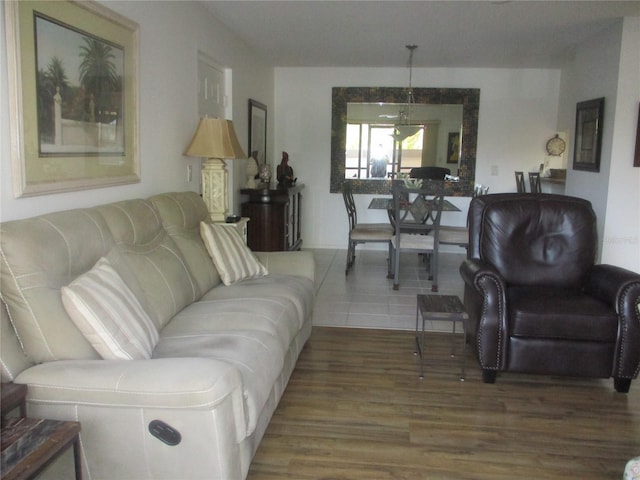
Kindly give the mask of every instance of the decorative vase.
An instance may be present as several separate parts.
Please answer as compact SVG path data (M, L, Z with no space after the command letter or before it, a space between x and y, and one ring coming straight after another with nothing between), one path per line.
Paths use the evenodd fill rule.
M269 184L271 179L271 174L270 167L266 162L261 165L261 166L259 170L259 176L261 183Z
M246 188L256 188L256 183L255 178L258 172L258 167L257 162L254 158L250 157L248 160L245 171L247 178Z

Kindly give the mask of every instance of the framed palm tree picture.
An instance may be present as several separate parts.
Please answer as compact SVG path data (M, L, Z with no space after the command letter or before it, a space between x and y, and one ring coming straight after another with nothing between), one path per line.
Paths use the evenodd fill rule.
M138 64L138 25L95 2L58 1L5 2L7 34L14 195L18 197L108 186L140 181L138 154Z

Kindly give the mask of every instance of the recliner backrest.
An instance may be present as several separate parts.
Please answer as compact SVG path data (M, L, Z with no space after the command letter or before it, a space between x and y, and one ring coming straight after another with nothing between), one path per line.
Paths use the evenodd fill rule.
M450 168L430 166L425 167L416 167L411 169L409 174L410 178L418 178L436 180L444 180L445 175L449 175L451 173Z
M597 245L596 216L589 201L580 198L548 194L528 194L508 193L482 196L472 199L469 212L470 243L468 253L469 257L484 260L496 268L509 285L539 285L580 288L595 260Z

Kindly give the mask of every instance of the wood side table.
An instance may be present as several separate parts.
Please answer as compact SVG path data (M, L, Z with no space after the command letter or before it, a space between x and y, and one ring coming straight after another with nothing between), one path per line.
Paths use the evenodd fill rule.
M27 389L26 385L3 383L1 389L2 418L0 472L2 480L27 479L33 479L72 445L74 450L75 480L82 480L82 471L79 440L80 423L76 422L29 418L23 415L26 411L26 397ZM16 408L20 408L21 417L8 417L4 415Z
M433 295L417 294L417 300L415 342L416 344L416 352L421 358L419 379L424 379L424 357L425 335L425 322L428 320L449 320L453 322L452 337L452 348L451 357L455 356L455 344L456 322L462 320L463 330L464 333L464 320L468 318L467 314L462 303L458 297L453 295ZM460 380L464 382L465 376L466 342L466 334L463 345L463 353L462 366ZM420 319L422 320L421 330L419 329Z

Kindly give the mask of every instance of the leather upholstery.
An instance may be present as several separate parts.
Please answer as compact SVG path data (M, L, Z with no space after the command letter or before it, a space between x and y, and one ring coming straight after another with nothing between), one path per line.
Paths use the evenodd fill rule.
M410 178L416 178L438 180L443 180L445 176L451 173L450 169L443 167L427 166L429 167L416 167L411 169L409 174Z
M583 199L558 195L509 193L482 196L472 199L469 212L470 241L467 260L461 265L460 271L465 283L465 306L469 314L466 330L466 336L473 339L486 382L494 381L496 371L509 371L608 378L613 375L618 391L626 391L640 370L640 274L609 265L595 265L597 242L596 217L590 203Z

